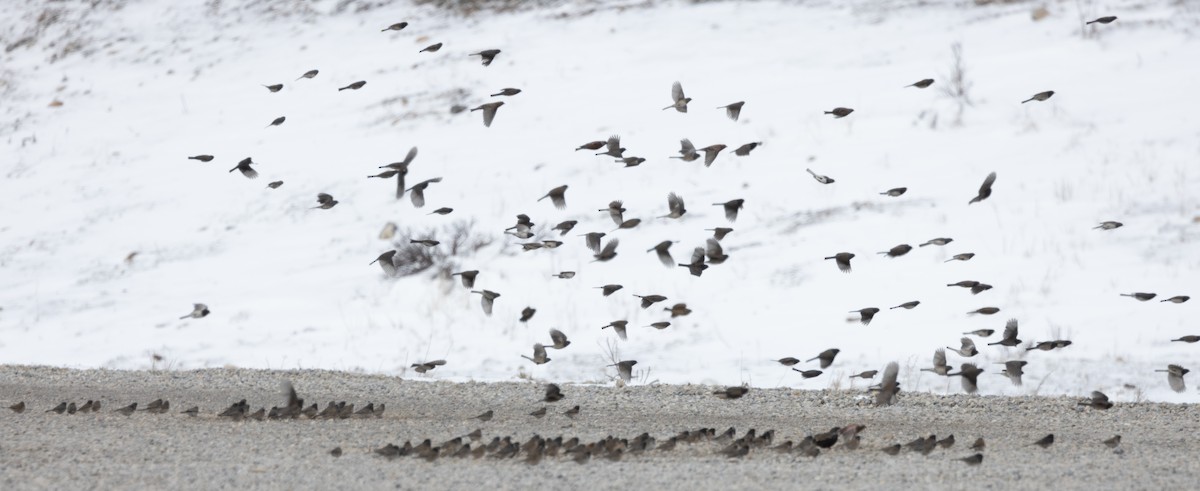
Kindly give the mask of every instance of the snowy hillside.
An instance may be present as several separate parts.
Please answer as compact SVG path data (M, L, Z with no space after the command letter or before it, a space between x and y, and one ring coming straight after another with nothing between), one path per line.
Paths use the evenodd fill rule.
M1158 300L1200 293L1200 7L1175 1L1051 2L977 6L972 2L742 2L566 3L535 10L464 13L405 2L111 1L91 3L24 1L0 25L0 195L0 363L126 368L223 366L357 370L456 380L543 380L612 383L609 347L638 362L639 382L738 384L814 389L850 386L849 375L899 360L904 389L962 393L958 381L927 373L935 347L957 346L962 333L1019 320L1022 341L1072 340L1072 346L1048 352L984 346L1001 335L976 340L982 353L968 360L950 352L949 363L979 362L981 394L1083 394L1099 389L1120 400L1200 401L1200 378L1175 394L1158 368L1200 365L1200 345L1169 341L1199 332L1200 298L1179 305ZM483 314L479 296L435 271L389 279L372 260L398 243L433 237L448 245L449 229L464 222L489 246L452 257L447 270L481 270L476 287L501 293L492 316ZM694 278L683 267L665 268L648 249L666 239L677 262L685 262L716 226L736 229L720 242L731 258ZM394 196L395 181L368 178L416 147L407 185L437 177L422 209ZM558 239L555 223L578 220L560 248L522 251L523 240L502 233L520 214L531 216L538 239ZM769 360L790 356L806 359L834 346L843 350L831 368L812 380ZM631 169L577 146L612 135L645 163ZM674 159L681 139L728 146L711 166ZM579 235L597 230L621 240L616 259L596 263ZM523 359L554 327L573 342L542 366ZM619 231L602 208L619 198L640 227ZM951 95L955 44L960 45L968 105ZM1022 388L997 375L1004 360L1029 360ZM667 109L675 80L692 100L686 114ZM504 100L490 128L478 112L450 110ZM683 196L688 212L680 219L663 218L671 191ZM991 198L968 206L990 171L998 174ZM227 172L246 156L257 162L258 180ZM729 224L716 202L746 199L736 222ZM441 358L449 363L423 376L406 368L413 362ZM844 251L856 254L850 275L823 258ZM537 198L568 184L565 210ZM995 286L977 295L948 285L965 279ZM600 326L623 318L630 322L627 342ZM669 299L643 311L633 295L664 294ZM195 301L209 305L211 316L181 320ZM868 327L849 310L883 308ZM674 319L662 310L680 301L694 312ZM899 243L915 246L902 258L878 256ZM736 123L717 107L746 101ZM340 201L333 209L314 209L318 192ZM470 53L501 49L490 67ZM1083 28L1081 20L1105 15L1120 20ZM392 241L379 238L388 221L402 230ZM595 287L616 283L625 288L605 299ZM734 156L734 147L763 141L749 156ZM915 247L937 236L955 239L946 246ZM822 113L838 106L856 109L844 119ZM937 80L929 89L901 88L926 77ZM1049 89L1056 94L1045 102L1020 102ZM1107 219L1125 223L1113 231L1092 229ZM1002 309L993 316L966 314L988 305ZM512 97L488 97L507 86L523 90ZM1118 294L1157 292L1147 303ZM527 323L517 321L527 305L538 311ZM896 186L909 189L899 198L879 194ZM805 168L837 181L820 185ZM671 319L665 331L643 326ZM913 299L915 309L888 309ZM361 79L360 90L336 90ZM973 260L945 262L970 251ZM407 29L380 32L403 20Z

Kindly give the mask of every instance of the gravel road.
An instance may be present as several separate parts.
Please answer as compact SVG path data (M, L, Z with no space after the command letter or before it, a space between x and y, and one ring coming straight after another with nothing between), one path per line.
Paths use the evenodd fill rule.
M743 399L723 400L711 394L715 387L658 385L621 388L563 385L564 400L542 403L545 383L453 383L325 371L273 371L230 369L187 371L116 371L0 366L0 403L5 407L24 400L28 410L19 414L0 407L0 489L479 489L537 489L545 485L557 489L877 489L888 487L926 489L1193 489L1200 480L1200 408L1196 405L1119 403L1108 411L1078 408L1071 398L1023 398L902 394L898 405L874 408L860 391L799 391L788 389L752 389ZM773 445L853 423L866 425L857 451L837 445L815 457L754 447L745 457L729 458L718 453L725 445L710 441L680 444L672 451L627 452L618 462L597 456L580 465L564 454L528 464L523 453L509 459L443 457L430 461L410 456L388 459L373 452L386 445L430 439L437 444L482 428L484 442L508 435L521 444L533 435L575 437L586 443L612 436L631 439L646 431L660 443L684 430L704 428L775 431ZM387 403L382 418L233 421L216 415L243 397L255 409L285 404L280 385L290 379L301 397L311 402ZM931 434L955 437L957 444L924 454L905 450L892 457L880 449ZM122 415L113 411L136 401L142 405L160 397L171 402L169 413ZM101 413L59 414L46 411L64 401L82 403L90 398L104 401ZM968 448L978 436L986 439L983 464L973 467L956 459L976 453ZM1054 445L1044 449L1031 444L1052 432ZM1115 450L1101 442L1119 433L1124 439ZM538 420L527 413L548 406L548 415ZM489 422L471 419L490 409L495 415ZM582 409L575 419L562 414L576 404ZM196 418L179 413L195 405L201 410ZM344 450L340 458L329 455L335 446Z

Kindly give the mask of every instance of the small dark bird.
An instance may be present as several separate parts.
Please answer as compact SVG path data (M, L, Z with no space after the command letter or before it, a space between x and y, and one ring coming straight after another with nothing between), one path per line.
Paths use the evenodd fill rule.
M283 185L285 183L282 181L272 181L274 182L268 183L267 187L271 189L276 189Z
M680 141L681 149L677 152L681 155L669 157L680 159L686 162L690 162L699 159L700 155L695 147L690 140L685 138Z
M992 315L999 312L1001 309L994 307L985 307L966 313L969 315L979 314L986 315Z
M1113 221L1106 221L1093 228L1093 230L1096 229L1107 230L1111 230L1122 227L1124 223Z
M1095 409L1104 410L1110 409L1114 404L1109 399L1107 395L1099 391L1093 391L1089 399L1082 401L1077 404L1079 406L1089 406Z
M645 327L651 327L656 329L661 330L665 329L671 326L671 322L667 321L656 322L651 324Z
M976 451L981 451L985 449L986 445L985 441L981 436L974 441L970 447L971 450Z
M721 206L723 207L726 219L730 222L735 222L737 218L738 212L744 205L744 199L736 199L721 203L713 203L714 206Z
M912 250L912 246L905 244L901 244L894 247L887 251L877 253L881 255L886 255L893 258L902 256L906 254Z
M882 448L881 450L885 453L892 456L898 455L902 448L901 444L894 444Z
M908 189L905 187L899 187L897 188L893 188L878 194L882 195L886 195L892 197L898 197L906 193Z
M391 169L392 170L373 177L389 178L395 174L397 181L396 199L402 198L406 190L405 183L405 178L408 172L408 168L418 154L418 147L411 147L403 161L395 162L379 167Z
M552 360L547 355L544 345L536 342L533 346L534 353L532 357L521 355L521 356L539 365L547 363Z
M686 316L693 312L687 307L686 303L677 303L671 307L662 309L665 311L670 312L672 320L677 317Z
M707 167L711 166L721 151L727 147L723 144L715 144L699 149L704 152L704 165Z
M441 243L437 240L427 239L411 239L409 244L417 244L424 245L428 247L435 247Z
M1120 445L1121 441L1121 435L1116 435L1112 437L1103 441L1107 448L1115 448Z
M1022 385L1023 368L1028 362L1021 360L1012 360L1004 363L1005 369L1000 373L1009 378L1013 385L1018 386Z
M564 271L551 276L563 279L569 279L573 278L577 273L573 271Z
M1176 296L1166 299L1159 301L1162 302L1169 302L1177 304L1180 304L1188 301L1190 298L1189 296L1181 295L1180 296Z
M920 301L909 301L896 306L889 308L892 309L903 308L907 310L913 309L921 303Z
M268 127L273 126L278 126L284 123L287 117L281 116L276 118L268 125Z
M25 412L26 405L24 401L19 402L11 405L10 404L9 409L18 414Z
M462 285L467 288L474 288L475 280L479 273L479 270L469 270L465 271L454 273L450 276L460 276L461 278Z
M419 208L423 207L426 203L424 193L430 184L442 182L442 177L436 177L418 183L407 190L411 192L410 198L414 207Z
M563 332L557 329L550 329L549 334L552 340L552 348L560 350L570 345L571 343Z
M489 290L475 291L473 289L472 293L477 293L481 294L481 303L484 313L490 316L492 313L493 304L495 299L501 296L500 294Z
M956 459L965 463L972 466L979 465L983 462L984 456L982 453L977 453L970 456Z
M1173 339L1172 342L1176 342L1195 343L1200 341L1200 336L1194 335L1187 335L1181 337L1177 339Z
M977 392L978 388L977 384L978 380L978 375L985 372L974 364L970 363L963 363L960 368L960 371L956 373L948 373L947 376L961 376L962 386L967 393L973 393Z
M895 403L897 394L901 390L897 380L899 367L897 362L891 362L885 367L883 378L877 389L875 389L876 395L876 406L889 405Z
M1137 292L1130 294L1119 294L1122 296L1131 297L1143 302L1148 301L1156 297L1158 295L1155 293L1150 293Z
M576 151L583 150L597 150L604 147L607 143L604 141L591 141L593 142L586 143L580 146L575 149Z
M329 209L333 207L339 203L339 202L330 195L326 193L319 193L317 199L319 206L313 208L316 209Z
M920 89L924 89L930 86L934 83L934 79L929 78L923 79L914 83L904 87L904 88L911 87L916 87Z
M252 162L251 158L247 157L241 161L233 168L228 171L231 173L235 170L240 171L242 175L250 179L254 179L258 177L258 172L250 167L255 162Z
M752 143L747 143L740 146L733 151L736 156L747 156L755 149L763 143L761 142L750 142Z
M408 26L408 22L400 22L391 25L380 32L393 31L399 31L403 29Z
M703 271L709 267L705 262L706 256L706 252L705 248L698 247L694 249L691 259L691 262L686 264L678 264L679 267L684 267L688 268L690 274L698 277L702 276Z
M560 387L556 384L551 383L546 386L545 391L544 402L556 402L564 398L565 396L562 392Z
M748 387L740 386L733 386L720 390L715 391L712 393L723 399L739 399L748 393L749 389Z
M568 185L561 185L550 190L542 197L537 200L540 201L547 198L551 199L554 206L560 210L566 208L565 193L568 189Z
M952 238L939 237L941 238L935 238L928 241L919 245L921 247L932 245L943 246L953 242Z
M1017 338L1018 334L1018 321L1015 319L1009 319L1006 324L1001 341L987 344L990 345L998 345L1011 347L1019 345L1022 341Z
M867 370L850 376L850 378L860 378L869 380L874 378L878 374L878 370Z
M820 368L825 369L829 367L840 352L840 349L832 348L822 352L817 356L806 361L809 362L816 360L820 360Z
M540 419L541 418L545 416L547 412L547 408L544 406L528 414L530 415Z
M184 316L181 316L180 319L193 318L201 318L205 317L210 314L209 308L205 304L199 303L195 303L194 307L192 312Z
M479 52L470 54L469 56L481 56L482 64L484 66L489 66L493 62L495 58L502 50L496 49L488 49Z
M614 321L607 325L602 327L601 329L612 327L618 336L622 340L627 340L627 327L628 321L624 320L620 320L618 321Z
M471 111L482 110L483 112L483 120L485 127L490 127L495 117L498 108L504 104L503 100L495 102L487 103L471 109Z
M804 379L808 379L817 377L823 373L821 370L800 370L792 367L792 370L800 373Z
M46 411L47 413L52 412L59 414L63 414L66 411L68 404L67 402L63 402L53 408Z
M603 249L593 255L595 261L605 262L614 258L617 254L616 249L619 244L619 239L613 238L606 243Z
M929 371L939 375L945 376L949 374L950 368L947 362L944 348L937 348L933 357L933 368L924 368L920 371Z
M645 309L658 302L665 301L667 297L660 295L650 295L644 296L635 294L634 296L641 299L641 308Z
M504 88L499 92L494 94L490 94L490 97L503 96L513 96L518 94L522 92L521 89L511 88Z
M973 253L962 253L954 255L951 259L944 261L949 262L957 260L958 261L968 261L976 255Z
M815 172L810 169L806 169L807 172L811 174L816 181L822 184L830 184L836 182L834 179L827 176L821 175L816 174Z
M419 51L419 53L423 52L427 52L434 53L438 51L443 47L443 43L439 42L428 46Z
M705 253L708 263L713 264L721 264L727 260L729 256L723 252L723 249L720 243L715 239L710 238L706 240Z
M825 257L824 260L834 259L840 271L844 273L850 273L852 270L850 260L855 257L855 254L846 252L842 252L835 255L836 256Z
M306 72L296 79L297 81L301 79L311 79L318 75L319 71L320 70L314 69Z
M791 367L799 363L802 360L792 357L787 357L776 360L771 360L777 362L785 366Z
M606 297L610 296L617 291L623 288L623 286L618 284L611 284L598 287L594 287L602 290L602 295Z
M476 419L485 422L489 421L493 418L494 414L494 410L489 410L477 416L469 419Z
M957 349L948 346L946 349L953 351L964 357L972 357L979 353L973 341L970 338L964 337L960 339L961 348Z
M339 88L338 91L349 90L357 90L366 85L366 81L356 81L346 86Z
M668 249L674 244L674 241L667 240L661 242L654 247L646 251L649 252L654 251L662 264L669 268L673 268L676 264Z
M682 113L687 113L687 104L693 99L685 97L681 84L678 81L673 84L671 93L673 101L673 104L662 109L664 110L673 108Z
M114 411L125 416L130 416L136 411L137 407L137 403L135 402L126 407L120 408Z
M972 204L977 202L981 202L991 196L992 192L992 186L996 178L996 172L991 172L985 179L978 192L977 196L971 200L970 200L968 204Z
M564 412L563 414L569 418L573 419L579 415L581 411L581 407L578 405L576 405Z
M425 362L417 363L412 364L411 367L417 372L423 374L435 369L440 366L444 366L446 364L446 360L439 359Z
M1046 100L1053 96L1056 93L1053 91L1044 91L1034 95L1029 99L1021 102L1026 103L1032 101L1037 101L1041 102Z
M188 157L188 159L201 161L202 162L210 162L215 158L211 155L197 155Z
M558 223L550 230L558 231L560 232L560 236L565 235L571 231L578 223L576 220L569 220Z
M854 112L854 109L842 107L838 107L829 111L825 111L824 114L830 114L834 115L835 119L845 117Z
M625 383L629 383L632 379L632 372L633 366L637 364L637 360L625 360L609 366L613 366L617 367L618 374L621 380Z
M872 307L853 311L850 311L850 313L860 313L860 322L864 325L869 325L873 318L880 310L880 309Z
M536 309L526 306L522 311L521 316L519 319L520 322L527 322L536 314Z
M194 417L198 416L199 412L198 405L193 407L180 412L183 414L190 416L188 417Z
M1038 446L1042 448L1047 448L1051 446L1054 442L1054 434L1049 434L1044 437L1034 442L1033 444Z
M453 212L455 210L452 208L446 207L442 207L435 210L428 214L429 215L437 214L443 216L447 215Z
M335 457L336 458L342 456L343 452L342 448L339 446L334 448L329 452L331 456Z
M93 408L96 401L88 400L83 405L78 408L78 413L85 413L93 411ZM67 409L70 410L70 408Z
M738 121L742 107L744 106L744 101L740 101L738 102L732 103L725 106L718 107L718 109L725 109L728 118L734 121Z
M623 153L626 149L624 147L620 147L620 137L615 135L609 137L606 143L606 151L595 154L596 155L608 155L617 158L623 158Z
M726 235L727 235L735 230L731 228L718 227L713 229L705 229L705 230L714 232L714 238L719 241L724 239Z
M1172 364L1165 370L1156 370L1156 372L1164 372L1168 374L1168 381L1172 390L1176 392L1182 392L1186 389L1185 385L1184 376L1191 371L1179 365Z
M1090 25L1094 23L1107 24L1114 22L1118 18L1115 16L1104 16L1091 21L1085 23Z

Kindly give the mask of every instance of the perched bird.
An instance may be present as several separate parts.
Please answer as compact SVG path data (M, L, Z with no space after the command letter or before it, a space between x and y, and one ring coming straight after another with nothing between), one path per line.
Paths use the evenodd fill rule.
M687 104L693 99L685 97L681 84L678 81L673 84L671 95L673 100L673 104L662 109L664 110L673 108L682 113L687 113Z
M557 329L550 329L549 334L553 343L551 347L555 349L562 349L570 345L571 343L563 332Z
M986 315L992 315L999 312L1001 309L994 307L983 307L967 313L969 315L977 314Z
M559 209L565 209L566 205L565 197L565 193L568 188L568 185L561 185L550 190L542 197L537 200L540 201L547 198L550 198L554 206Z
M594 155L606 155L621 159L626 148L620 146L620 136L614 135L609 137L605 145L607 150Z
M1200 336L1194 335L1187 335L1170 341L1175 342L1195 343L1200 341Z
M845 117L854 112L854 109L842 107L838 107L829 111L825 111L824 114L830 114L834 115L835 119Z
M972 357L979 353L974 343L970 338L964 337L960 339L961 344L961 348L957 349L948 346L946 349L953 351L964 357Z
M189 156L188 159L201 161L202 162L210 162L215 158L211 155L197 155L195 156Z
M906 254L912 250L912 246L905 244L900 244L886 251L879 252L878 254L883 255L894 258L902 256Z
M834 259L839 269L844 273L850 273L852 270L850 260L855 257L855 254L846 252L842 252L832 256L823 258L826 260Z
M860 378L869 380L874 378L878 374L878 370L867 370L850 376L850 378Z
M715 391L712 393L723 399L739 399L748 393L749 389L748 387L740 386L733 386L720 390Z
M602 295L606 297L610 296L617 291L623 288L623 286L618 284L611 284L598 287L594 287L602 290Z
M408 26L408 22L400 22L391 25L380 32L393 31L399 31L403 29Z
M832 348L823 351L817 356L805 361L810 362L819 359L820 368L825 369L829 367L840 352L840 349Z
M897 188L893 188L878 194L893 197L899 197L907 192L907 187L899 187Z
M627 340L627 327L628 321L624 320L620 320L618 321L614 321L607 325L602 327L601 329L612 327L617 334L619 338L623 340Z
M704 152L704 165L707 167L711 166L720 152L726 148L726 145L722 144L715 144L699 149Z
M581 411L581 407L578 405L576 405L564 412L563 414L569 418L574 418L579 415Z
M725 106L718 107L718 109L725 109L728 118L734 121L738 121L742 107L744 106L744 101L740 101L738 102L732 103Z
M921 303L920 301L909 301L893 307L890 307L890 309L905 308L903 309L909 310L913 309Z
M356 81L346 86L339 88L338 91L349 90L357 90L366 85L366 81Z
M731 223L736 221L738 215L738 211L743 207L745 199L735 199L722 203L713 203L714 206L721 206L723 207L726 219Z
M199 412L198 406L194 406L192 407L180 412L190 417L194 417L198 416Z
M496 49L488 49L479 52L470 54L469 56L481 56L482 66L489 66L493 62L495 58L502 50Z
M528 414L530 415L540 419L541 418L545 416L547 412L547 407L544 406Z
M464 287L469 288L473 288L475 283L476 278L480 272L477 270L470 270L454 273L450 276L460 276L461 282Z
M1166 299L1159 301L1162 302L1169 302L1179 304L1186 302L1191 298L1185 295L1179 295L1181 296L1176 296Z
M127 406L113 411L125 416L129 416L133 414L137 409L138 404L135 402Z
M906 86L903 88L912 87L916 87L920 89L926 88L930 86L934 83L934 79L928 78L927 79L923 79L916 82L912 84Z
M945 261L945 262L958 261L968 261L976 255L973 253L962 253L954 255L951 259Z
M439 359L430 361L412 364L411 366L416 372L421 373L427 373L427 372L435 369L440 366L444 366L446 364L446 360Z
M978 388L977 384L978 380L978 375L985 372L974 364L970 363L963 363L960 368L960 372L945 374L948 376L959 376L963 378L961 380L963 389L968 393L973 393L977 392Z
M1124 223L1113 221L1105 221L1092 229L1111 230L1122 227Z
M46 413L53 412L59 414L63 414L66 410L68 406L68 402L61 402L60 404L46 411Z
M652 248L648 249L646 252L654 251L662 264L669 268L673 268L675 265L675 261L668 250L674 243L674 241L666 240L661 242Z
M544 402L556 402L564 398L565 396L562 392L560 387L556 384L551 383L547 385L545 389Z
M10 404L9 409L18 414L25 412L26 405L24 401L19 402L11 405Z
M604 141L593 141L584 144L576 148L575 151L584 150L597 150L604 147L607 143Z
M481 414L469 419L475 419L484 422L490 421L494 416L494 410L489 410Z
M472 293L477 293L481 294L481 303L483 310L487 315L491 315L493 304L495 299L501 296L501 294L488 290L476 291L473 290Z
M1022 385L1023 368L1028 362L1021 360L1012 360L1004 363L1005 369L1000 373L1009 378L1013 385L1018 386Z
M521 89L511 88L504 88L499 92L494 94L490 94L490 97L505 96L513 96L518 94L522 92Z
M1112 437L1103 441L1106 447L1111 448L1115 448L1120 445L1121 441L1121 435L1116 435Z
M411 192L410 198L414 207L419 208L423 207L426 203L424 193L430 184L434 183L438 183L442 181L442 177L436 177L418 183L407 190L407 191Z
M621 380L626 383L630 382L632 378L632 372L633 366L637 364L637 360L625 360L609 366L613 366L617 367L618 374Z
M1017 319L1011 319L1007 321L1003 334L1003 338L999 341L994 343L988 343L989 346L994 345L998 345L1011 347L1019 345L1022 341L1017 338L1018 334L1018 323Z
M603 249L593 255L595 261L604 262L611 260L617 255L616 249L619 244L619 239L613 238L606 243Z
M935 352L933 358L933 368L924 368L920 371L929 371L939 375L945 376L949 373L950 369L946 359L945 350L942 348L938 348Z
M641 308L645 309L656 303L663 301L667 299L667 297L660 295L650 295L644 296L635 294L634 296L641 299Z
M969 465L979 465L983 462L984 456L982 453L976 453L970 456L957 459L956 460L962 461Z
M941 238L935 238L928 241L919 245L921 247L932 245L943 246L953 242L952 238L939 237Z
M443 43L439 42L428 46L419 51L419 53L426 52L434 53L438 51L443 47Z
M210 310L205 304L199 303L195 303L193 307L193 311L185 316L181 316L180 319L193 318L201 318L205 317L210 314Z
M301 79L311 79L318 75L319 71L320 70L314 69L306 72L296 79L297 81Z
M885 453L893 456L898 455L902 447L900 444L894 444L885 447L881 449Z
M702 276L703 271L710 267L705 263L706 257L706 248L698 247L695 248L691 257L691 262L684 264L678 264L678 266L688 268L690 274L698 277Z
M897 362L891 362L885 367L883 378L877 389L875 389L876 395L876 405L880 406L885 405L890 405L896 403L896 396L900 390L900 385L897 381L899 367Z
M1109 399L1107 395L1099 391L1093 391L1089 399L1082 401L1077 404L1079 406L1089 406L1095 409L1104 410L1110 409L1114 404Z
M969 205L977 202L981 202L991 196L992 192L992 186L996 178L996 172L991 172L985 179L980 188L976 197L969 201Z
M521 315L519 319L520 322L527 322L536 314L536 309L527 306L522 310Z
M821 175L816 174L815 172L810 169L806 169L807 172L811 174L816 181L822 184L830 184L836 182L834 179L827 176Z
M274 182L268 183L267 187L271 189L276 189L283 185L285 183L282 181L272 181Z
M333 207L339 203L339 202L330 195L326 193L319 193L317 197L318 206L312 209L329 209Z
M343 451L341 447L339 446L334 448L328 453L333 457L337 458L343 455Z
M669 213L658 218L679 218L687 212L682 198L673 192L668 195L668 201Z
M81 413L86 413L92 411L96 401L88 400L81 406L77 409Z
M1166 370L1156 370L1156 372L1165 372L1168 376L1168 381L1172 390L1176 392L1182 392L1186 389L1185 385L1184 376L1191 371L1179 365L1170 364Z
M1118 19L1116 16L1104 16L1091 21L1086 22L1086 24L1100 23L1101 24L1108 24Z
M1038 446L1042 448L1047 448L1051 446L1054 442L1054 434L1049 434L1034 442L1033 444Z
M539 365L547 363L552 360L548 357L544 346L538 342L533 345L533 357L522 355L521 356Z
M850 313L860 313L860 322L864 325L869 325L873 318L880 310L880 309L872 307L853 311L850 311Z
M1155 293L1150 293L1137 292L1130 294L1119 294L1122 296L1131 297L1143 302L1148 301L1156 297L1158 295Z
M1051 97L1056 93L1053 91L1044 91L1033 95L1031 98L1021 102L1026 103L1032 101L1045 101Z
M258 172L249 166L256 163L254 163L249 156L241 161L233 168L228 171L231 173L236 170L240 172L244 176L250 179L254 179L258 177Z
M483 120L485 127L490 127L495 117L497 111L500 106L504 105L504 101L496 101L498 102L485 103L471 109L470 111L483 110Z
M755 149L759 146L763 144L762 142L750 142L752 143L747 143L740 146L733 151L736 156L747 156Z

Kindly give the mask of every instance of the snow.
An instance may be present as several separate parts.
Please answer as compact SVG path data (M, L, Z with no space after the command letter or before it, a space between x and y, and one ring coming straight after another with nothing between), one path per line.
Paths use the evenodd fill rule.
M1050 4L1048 18L1032 21L1033 3L981 6L960 2L562 4L537 10L463 16L401 1L358 12L327 1L290 11L287 2L220 2L218 7L149 1L58 5L62 21L34 30L42 2L19 3L2 28L5 46L34 31L36 41L0 55L0 195L0 362L85 367L184 369L217 366L342 369L457 380L543 380L612 383L610 321L629 319L629 341L615 342L621 359L638 359L641 381L820 388L851 386L845 376L899 360L905 389L960 393L958 382L920 373L938 346L957 346L960 333L1020 320L1022 340L1072 339L1066 350L1028 352L980 345L981 394L1084 394L1101 389L1117 400L1200 401L1195 382L1177 395L1155 369L1200 362L1200 346L1168 341L1200 330L1194 321L1200 300L1179 304L1157 302L1173 295L1198 295L1200 220L1200 108L1199 13L1184 3L1163 1L1080 3L1119 21L1082 32L1075 3ZM410 230L440 229L464 219L494 244L455 261L454 270L480 269L477 288L501 293L489 318L465 287L426 273L392 280L369 262L392 246L378 232L390 220ZM722 243L731 259L694 278L683 268L665 269L648 249L667 239L679 263L719 225L736 229ZM421 210L394 198L394 182L365 178L419 146L407 183L437 177ZM521 240L501 234L522 212L532 217L541 238L558 238L548 228L565 219L581 222L558 249L521 252ZM955 126L956 104L939 90L949 84L952 43L961 43L973 103ZM769 360L790 356L807 359L832 346L843 350L827 373L809 381ZM615 134L645 164L630 169L575 147ZM681 138L729 145L710 168L673 159ZM479 112L449 113L450 105L479 106L502 87L520 88L485 129ZM621 239L616 260L595 263L578 235L594 230ZM538 367L523 359L554 327L574 341ZM616 198L643 224L619 232L602 209ZM1000 362L1021 357L1030 361L1022 388L996 376ZM647 327L678 301L695 311L661 331ZM688 114L662 110L677 79L692 100ZM689 212L679 220L662 219L670 191L683 196ZM226 171L249 155L262 175L253 181ZM716 202L745 198L737 223L728 224ZM992 170L999 174L990 200L967 205ZM566 211L536 199L568 183ZM853 273L843 275L825 255L854 252ZM975 279L996 287L978 295L944 284ZM407 364L437 357L449 364L419 376ZM868 327L847 312L871 306L884 309ZM669 300L643 311L632 294L663 294ZM503 50L489 68L468 55L490 47ZM894 260L875 254L903 242L915 250ZM208 304L212 316L182 320L194 301ZM738 123L716 107L746 100ZM340 201L332 210L313 210L319 191ZM1159 299L1142 303L1118 294L1156 291ZM593 288L610 282L626 286L607 299ZM1019 103L1044 89L1057 91L1048 102ZM821 113L839 105L856 109L842 120ZM734 147L764 141L749 157L735 157ZM927 76L938 80L930 89L901 88ZM937 236L956 239L947 246L914 247ZM834 185L817 184L804 169L836 178ZM1106 219L1126 224L1111 232L1091 229ZM966 316L984 305L1003 309L994 316ZM961 251L978 254L969 262L943 262ZM902 185L910 191L897 199L877 194ZM516 321L526 305L538 310L528 324ZM411 24L401 32L379 32L400 19ZM911 299L923 302L914 310L887 309ZM368 82L360 91L335 90L359 79ZM185 159L198 153L217 156L210 164ZM426 215L442 205L456 209L448 216ZM59 56L74 38L84 50ZM437 41L446 43L438 53L417 53ZM294 80L315 67L316 79ZM261 86L284 83L278 94Z

